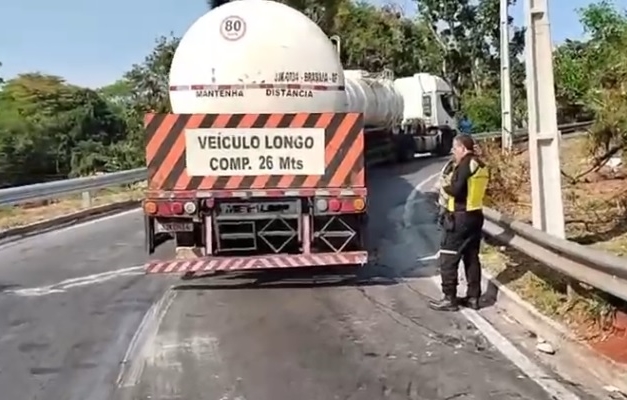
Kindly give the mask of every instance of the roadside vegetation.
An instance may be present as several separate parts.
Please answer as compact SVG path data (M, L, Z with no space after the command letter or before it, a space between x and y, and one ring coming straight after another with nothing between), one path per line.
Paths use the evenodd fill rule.
M53 218L75 213L79 211L104 206L108 204L136 201L139 202L144 197L145 183L131 185L126 185L119 187L113 187L96 191L90 193L90 201L86 203L81 194L73 195L53 200L45 201L40 201L24 204L19 207L6 207L0 208L0 232L13 228L32 224Z
M560 118L584 120L587 115L595 122L585 135L569 139L565 135L561 147L562 194L565 212L567 238L576 242L627 257L627 153L624 149L627 142L627 97L625 89L627 75L627 53L618 50L627 46L627 16L607 2L591 5L580 11L581 22L589 37L585 42L567 41L555 51L556 86ZM515 251L493 243L484 246L483 256L486 266L502 282L514 290L548 316L558 318L587 340L602 341L618 334L624 334L624 327L617 325L617 318L626 306L616 299L569 280L537 262ZM493 177L489 191L491 207L523 221L531 222L529 160L526 146L505 155L495 144L488 144L481 150L492 166ZM569 284L576 290L568 291Z

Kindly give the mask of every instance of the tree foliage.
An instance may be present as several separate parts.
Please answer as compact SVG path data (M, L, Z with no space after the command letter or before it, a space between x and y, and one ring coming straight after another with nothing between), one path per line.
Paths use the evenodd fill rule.
M604 0L579 10L581 24L589 38L584 41L567 41L557 48L554 58L555 62L556 94L560 114L565 119L571 120L594 117L595 123L592 130L592 148L607 155L619 151L627 140L627 54L624 50L627 45L627 16L623 10L619 10L609 1Z
M0 92L0 182L2 186L35 182L56 177L83 175L97 169L106 169L108 165L108 151L123 139L126 129L125 122L96 91L67 84L60 77L31 73L26 73L7 81Z
M169 112L168 71L179 38L172 36L157 38L153 51L111 85L95 90L74 86L57 77L36 73L26 73L0 82L0 186L16 185L140 166L144 164L143 116L147 111ZM440 75L449 82L461 100L463 114L471 119L476 131L499 130L501 116L500 109L499 0L415 0L418 16L407 16L395 5L375 6L368 3L345 0L281 0L311 17L329 35L339 35L342 40L341 60L346 69L363 69L374 72L389 68L398 76L410 76L420 71ZM567 40L556 49L554 59L557 103L561 122L596 118L594 145L607 151L623 145L627 128L627 52L627 19L624 13L605 0L580 10L581 22L589 37L582 41ZM510 20L512 34L510 48L515 124L520 126L525 115L524 63L521 56L524 45L524 31ZM224 5L225 0L207 0L208 8Z

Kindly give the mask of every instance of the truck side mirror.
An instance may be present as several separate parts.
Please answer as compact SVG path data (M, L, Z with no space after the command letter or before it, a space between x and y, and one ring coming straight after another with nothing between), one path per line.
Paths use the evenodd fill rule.
M452 111L457 112L460 110L459 105L459 103L457 97L454 95L450 95L450 103L452 110Z
M339 58L341 55L341 39L338 35L334 35L329 38L336 49L336 51Z

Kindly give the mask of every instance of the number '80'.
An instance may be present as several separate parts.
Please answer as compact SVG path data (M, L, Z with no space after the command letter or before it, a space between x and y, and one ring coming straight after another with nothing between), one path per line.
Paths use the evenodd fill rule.
M224 26L224 30L227 32L239 32L242 28L242 23L240 20L236 19L234 20L229 20L225 21Z

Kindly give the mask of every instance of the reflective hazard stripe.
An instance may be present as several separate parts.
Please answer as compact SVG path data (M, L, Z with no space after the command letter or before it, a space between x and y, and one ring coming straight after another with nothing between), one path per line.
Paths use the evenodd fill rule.
M359 113L278 113L276 114L149 114L145 115L146 150L149 190L158 191L217 191L222 190L240 192L270 190L287 191L309 189L322 189L337 190L365 188L363 115ZM244 175L220 176L212 175L194 176L187 173L186 131L196 129L216 129L221 130L227 128L249 129L253 128L282 129L307 128L317 128L324 132L324 175L285 174L273 175Z
M256 89L282 89L301 90L324 91L344 91L346 87L338 85L324 85L302 84L279 84L257 83L251 83L247 84L222 85L212 84L175 85L169 87L169 91L175 91L179 92L186 91L211 90L233 90Z
M439 252L439 254L445 254L454 255L458 254L458 251L454 250L440 249Z

